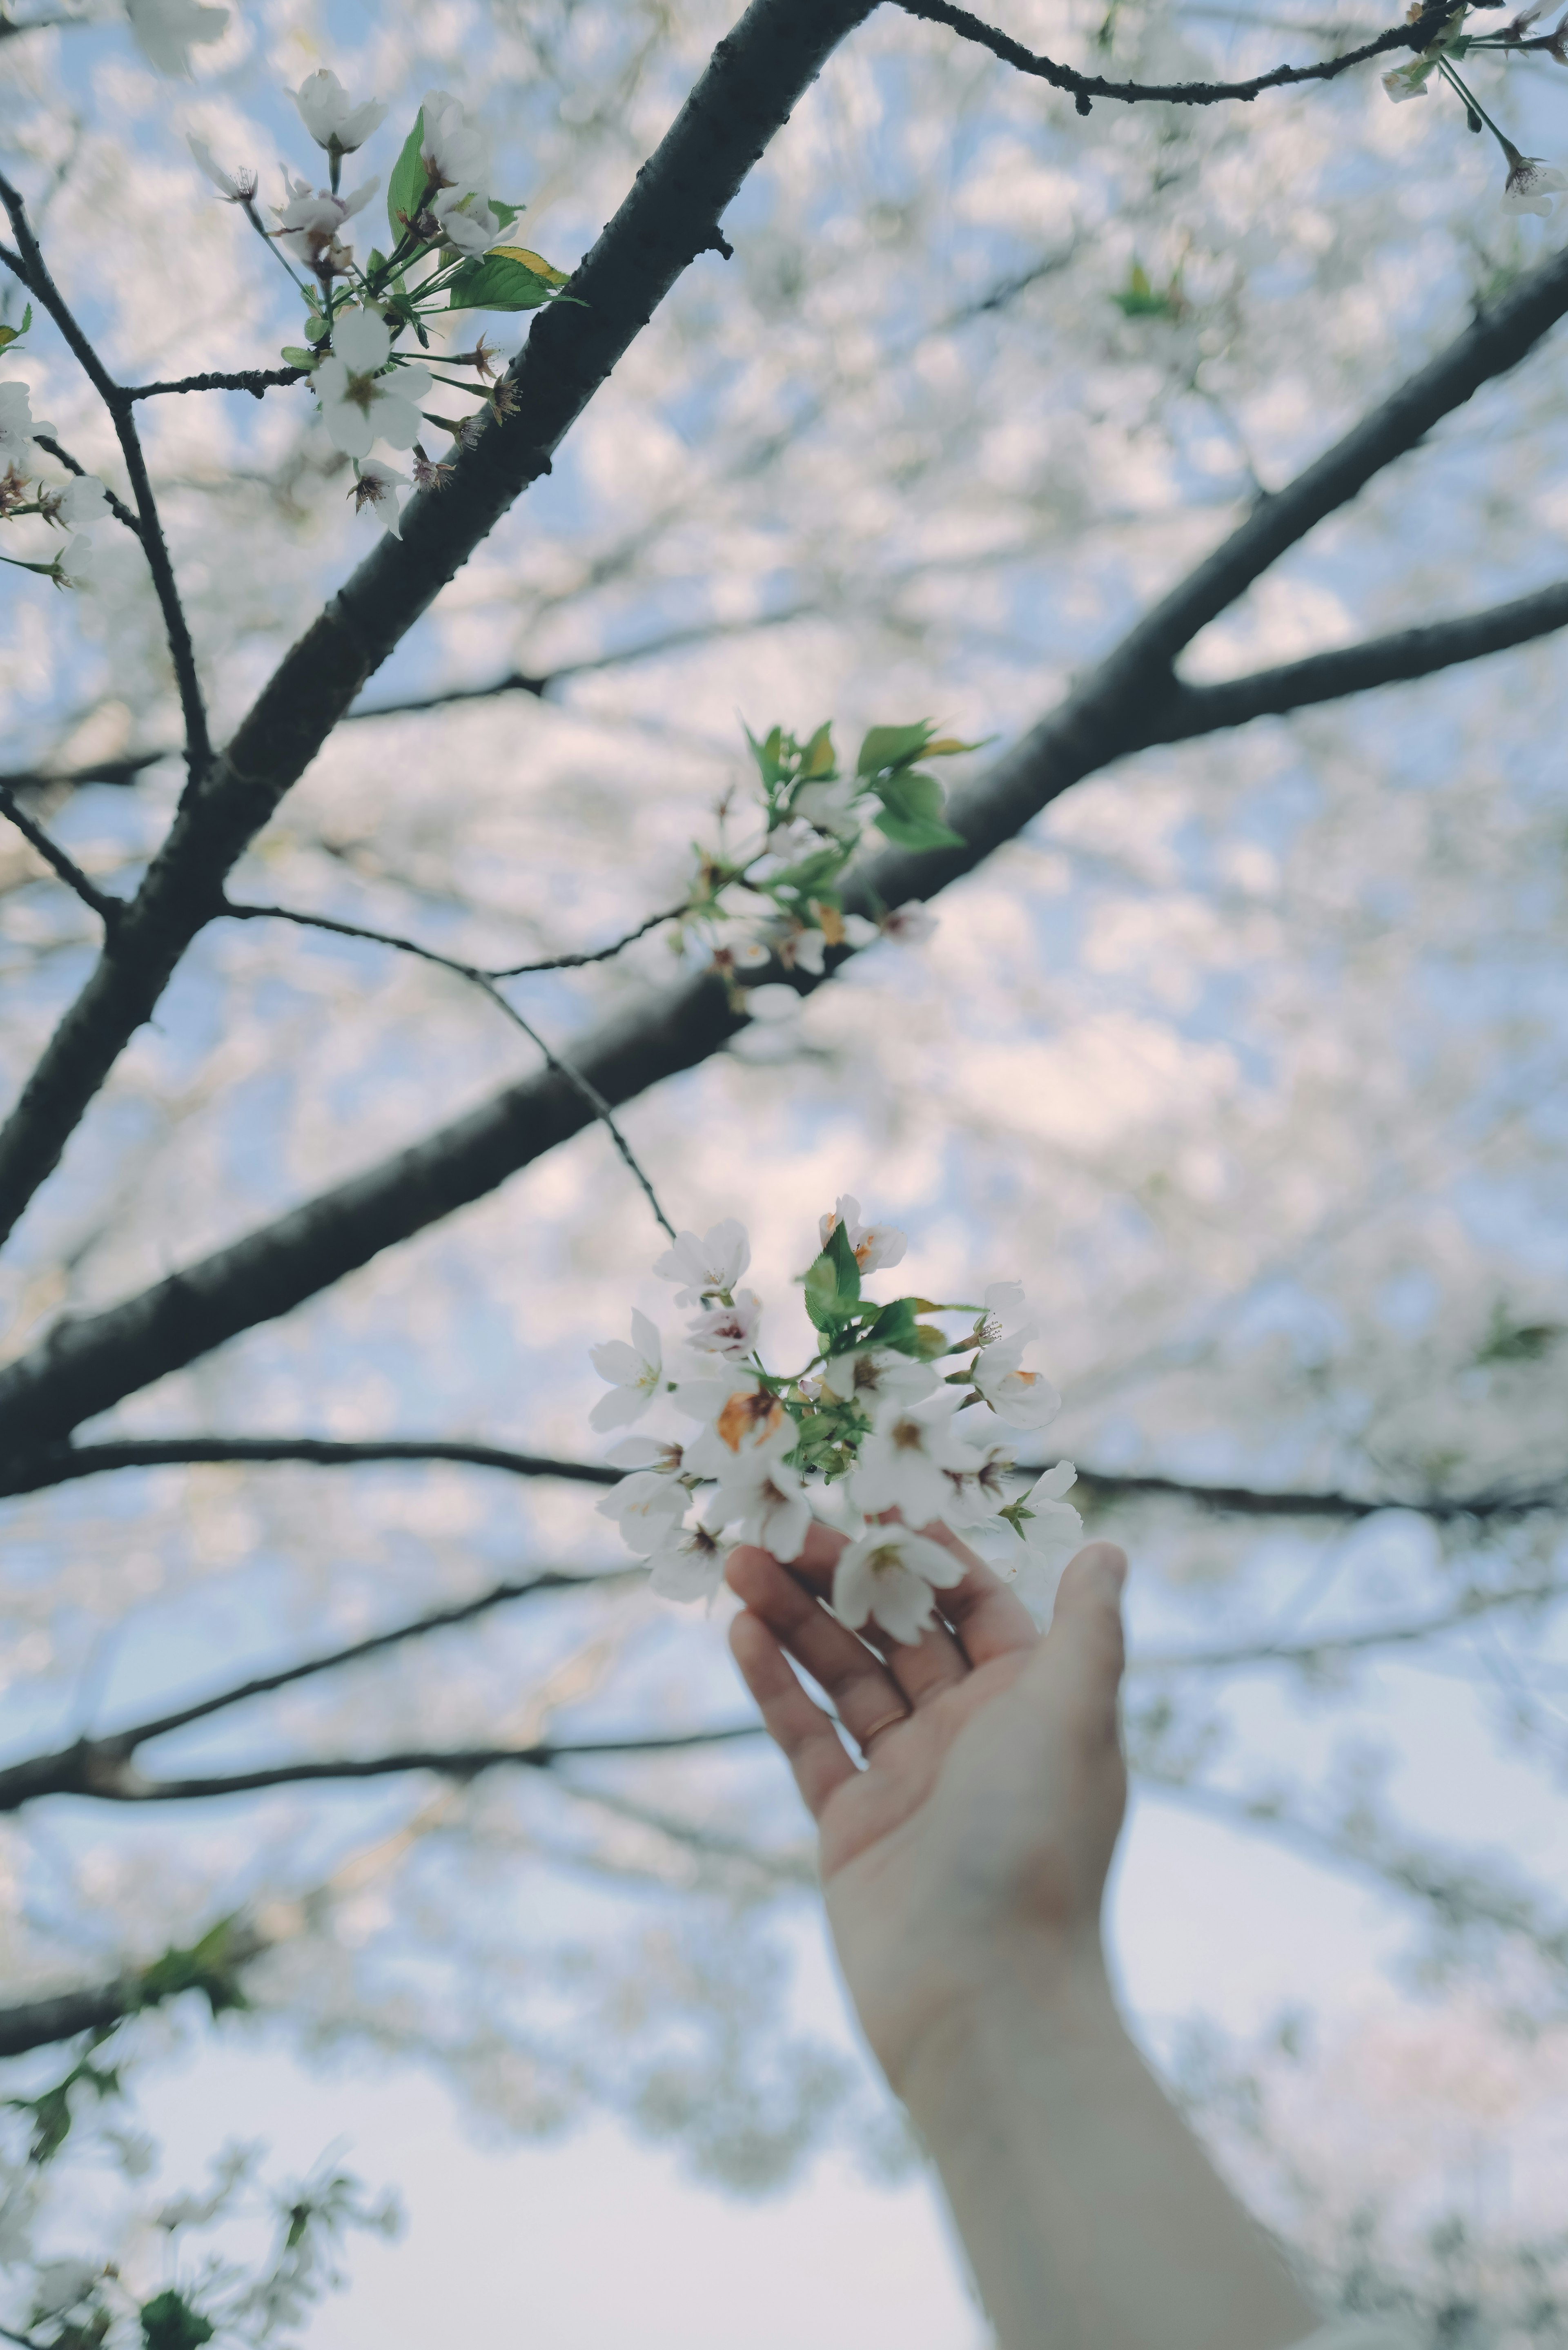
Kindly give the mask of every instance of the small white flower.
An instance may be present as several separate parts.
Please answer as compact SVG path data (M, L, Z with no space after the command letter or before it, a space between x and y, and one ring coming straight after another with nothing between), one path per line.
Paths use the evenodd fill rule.
M722 1585L730 1547L706 1525L700 1522L676 1530L672 1542L649 1556L651 1587L661 1596L680 1603L711 1598Z
M93 585L96 553L91 538L78 535L70 537L54 562L54 574L60 586L75 590L82 590Z
M483 195L472 189L441 189L428 208L446 242L466 255L480 255L486 251L500 234L500 223L485 203Z
M900 1524L870 1525L841 1553L835 1569L832 1600L835 1615L853 1629L872 1618L897 1642L914 1645L934 1616L934 1588L949 1588L961 1582L964 1570L957 1557L945 1547Z
M983 1312L978 1333L981 1345L988 1345L999 1338L1024 1313L1026 1299L1023 1284L1014 1281L990 1284L984 1291L982 1300Z
M379 178L367 182L346 197L325 191L312 191L304 181L288 181L289 202L283 208L272 208L280 224L275 240L320 276L344 273L351 257L351 248L342 244L338 233L347 221L361 210L380 185Z
M189 48L213 43L223 36L229 21L226 9L199 5L199 0L126 0L126 12L132 36L149 63L159 72L170 78L191 78Z
M774 827L766 837L765 848L767 854L785 866L815 850L819 843L816 827L802 820L789 820Z
M469 120L459 99L444 90L431 90L421 99L422 128L421 158L428 182L433 181L438 187L481 191L487 189L491 173L489 142L483 131Z
M1568 189L1568 178L1554 169L1546 167L1539 159L1528 157L1511 146L1507 150L1511 162L1501 202L1506 209L1548 216L1552 213L1553 194Z
M409 477L376 458L366 458L358 462L355 484L348 494L354 499L356 513L368 513L386 533L400 539L400 511L398 490L409 487Z
M739 1540L762 1547L785 1564L800 1557L811 1523L811 1508L803 1479L782 1457L794 1446L794 1424L787 1424L770 1438L742 1450L723 1473L711 1503L711 1515L718 1525L739 1524Z
M898 945L912 947L927 941L939 928L939 920L922 902L912 900L886 913L875 923L857 914L845 916L846 938L855 948L865 948L883 939Z
M819 978L824 973L826 940L821 931L795 921L784 930L773 934L767 943L784 969L799 969Z
M317 367L313 380L329 435L338 448L350 456L367 458L377 437L400 449L411 448L421 429L418 403L429 394L431 379L425 368L412 365L381 376L390 348L389 332L379 315L360 307L339 314L333 326L333 353Z
M1015 1454L1009 1445L994 1442L976 1455L975 1465L964 1472L950 1472L950 1497L940 1513L946 1523L956 1531L985 1527L1005 1505L1007 1481L1016 1469Z
M662 1376L662 1350L659 1331L648 1316L635 1308L631 1315L632 1342L612 1340L591 1347L590 1358L599 1376L611 1383L609 1392L600 1399L590 1412L590 1425L600 1431L631 1424L643 1416L658 1390Z
M40 2317L60 2317L83 2301L92 2292L102 2273L101 2266L79 2258L57 2258L42 2263L35 2272L33 2283L34 2299Z
M857 1403L873 1416L883 1405L917 1403L935 1391L938 1377L929 1366L888 1348L867 1347L834 1357L824 1366L815 1383L820 1392L837 1401Z
M1438 62L1436 56L1413 58L1405 65L1386 72L1381 77L1382 86L1391 101L1398 103L1428 96L1427 83Z
M680 1476L685 1464L682 1446L671 1440L630 1436L620 1440L609 1450L606 1459L610 1464L628 1469L656 1469L668 1477Z
M697 1351L717 1354L730 1361L742 1361L754 1348L763 1312L761 1300L751 1291L738 1292L730 1306L718 1304L698 1314L687 1326L687 1343Z
M728 1380L722 1382L691 1382L679 1388L676 1399L680 1409L704 1422L698 1437L686 1448L685 1465L693 1474L718 1479L724 1475L741 1451L767 1440L785 1426L786 1415L776 1396L768 1388Z
M1083 1524L1078 1511L1061 1498L1076 1481L1074 1463L1064 1461L1044 1475L1010 1517L1024 1545L1022 1556L1014 1555L1013 1586L1039 1625L1049 1621L1062 1569L1082 1543Z
M840 1195L834 1210L819 1218L820 1246L826 1248L837 1223L845 1224L848 1241L863 1276L898 1264L907 1251L907 1236L900 1229L889 1226L869 1226L861 1222L859 1201L852 1195Z
M849 1482L853 1503L869 1518L889 1510L898 1510L908 1523L916 1526L939 1519L952 1492L948 1472L967 1473L976 1466L975 1454L952 1422L961 1399L950 1388L917 1404L894 1402L879 1412L874 1429L865 1439Z
M55 427L47 421L31 418L29 388L22 382L0 382L0 465L14 466L24 474L30 472L37 455L34 441L38 434L54 435Z
M791 796L789 812L792 817L802 819L817 832L843 840L855 839L861 830L860 818L852 813L853 803L865 788L859 779L849 775L832 782L807 783L798 785Z
M674 1302L678 1307L700 1305L710 1295L732 1294L735 1284L750 1264L749 1241L743 1227L732 1218L720 1222L701 1237L688 1231L679 1234L674 1244L655 1262L652 1270L661 1279L685 1284L678 1290Z
M1036 1333L1027 1325L1010 1337L983 1347L975 1359L971 1374L975 1388L998 1418L1018 1429L1033 1430L1046 1426L1061 1409L1061 1396L1044 1374L1022 1367L1022 1357Z
M215 162L208 144L193 136L188 136L187 144L199 167L228 202L248 203L255 193L257 180L255 172L247 167L242 167L235 174L230 174Z
M88 529L109 515L109 507L104 485L96 476L74 477L63 485L40 490L38 502L43 506L46 519L70 532Z
M294 95L298 111L313 140L329 153L335 150L340 155L357 151L383 121L389 109L386 104L371 99L354 106L337 75L324 68L306 77Z
M597 1513L618 1520L622 1536L630 1550L645 1556L668 1545L673 1523L683 1519L690 1495L679 1477L653 1468L635 1470L620 1481L597 1506Z

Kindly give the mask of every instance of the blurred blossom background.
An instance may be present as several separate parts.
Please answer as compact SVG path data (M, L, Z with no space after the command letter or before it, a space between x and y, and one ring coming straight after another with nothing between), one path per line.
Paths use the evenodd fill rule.
M1077 785L938 903L931 940L858 956L832 987L758 993L758 1017L623 1114L678 1223L748 1225L756 1287L771 1300L816 1249L817 1218L842 1191L910 1234L899 1283L950 1298L1022 1279L1044 1331L1038 1357L1066 1404L1047 1444L1108 1482L1085 1484L1089 1529L1129 1548L1133 1802L1110 1938L1140 2040L1242 2192L1345 2305L1414 2310L1435 2344L1563 2343L1568 2159L1568 685L1559 639L1189 744L1140 753ZM1553 246L1557 220L1507 210L1491 137L1438 89L1394 107L1372 67L1250 106L1075 108L946 30L879 9L837 55L557 455L375 680L255 843L234 890L411 935L493 965L596 946L680 898L725 792L748 788L744 725L930 720L969 742L1024 733L1137 612ZM916 2151L857 2044L831 1969L813 1886L808 1830L783 1766L760 1745L157 1805L36 1804L0 1823L0 1946L9 1999L146 1965L237 1911L293 1920L244 1979L250 2011L210 2021L195 1995L117 2036L125 2095L78 2095L79 2127L36 2212L10 2170L0 2230L14 2324L36 2302L37 2262L116 2258L147 2294L266 2238L250 2204L202 2229L168 2222L227 2145L260 2143L259 2176L304 2176L326 2157L402 2206L399 2241L343 2239L345 2292L312 2299L277 2336L337 2350L456 2327L558 2350L989 2338ZM0 138L57 279L123 381L275 365L301 313L281 270L191 160L188 137L283 203L283 172L319 173L290 91L327 66L389 109L345 185L394 162L422 94L440 88L482 120L518 236L570 271L609 219L725 29L729 0L245 0L161 76L116 16L0 23ZM0 1503L5 1758L68 1742L538 1570L628 1564L594 1488L442 1464L122 1471ZM406 956L282 924L214 923L187 957L0 1263L5 1359L414 1140L537 1065L537 1055L462 981ZM81 1432L447 1438L600 1459L589 1345L624 1334L632 1304L670 1326L652 1218L598 1128L280 1319L160 1381ZM299 1756L664 1733L747 1718L724 1645L728 1602L680 1609L636 1577L496 1609L192 1729L157 1750L170 1773ZM1561 329L1290 554L1198 641L1185 666L1220 678L1513 596L1565 569ZM306 388L149 400L140 420L221 739L376 535ZM78 596L1 573L4 764L16 777L128 764L122 782L45 783L27 803L106 889L125 890L168 827L184 773L156 603L127 532L96 530L97 581ZM994 0L1015 38L1087 69L1147 79L1233 76L1372 36L1384 20L1348 1ZM6 1088L14 1093L91 965L86 910L0 827ZM514 999L555 1046L661 985L677 968L664 931L614 961L518 983ZM103 409L46 322L0 368L64 445L119 485ZM1526 154L1568 156L1568 80L1549 56L1476 68L1498 122ZM1215 1511L1192 1484L1387 1503L1363 1515ZM65 2067L57 2048L19 2059L5 2094L33 2097ZM377 703L524 679L423 711L375 718Z

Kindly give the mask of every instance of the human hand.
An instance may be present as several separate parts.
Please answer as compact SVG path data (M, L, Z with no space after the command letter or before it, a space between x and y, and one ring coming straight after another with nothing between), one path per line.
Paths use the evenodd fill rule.
M790 1567L750 1546L732 1555L727 1578L745 1606L730 1630L732 1653L817 1825L826 1907L842 1969L869 2042L897 2091L923 2044L954 2014L1009 1980L1103 1979L1098 1913L1127 1797L1116 1703L1123 1664L1120 1594L1127 1560L1115 1545L1096 1542L1078 1553L1064 1572L1050 1634L1042 1638L1016 1594L942 1527L925 1528L966 1563L962 1582L936 1595L940 1618L916 1645L872 1648L822 1607L845 1536L815 1525L802 1557ZM857 1770L829 1716L808 1697L788 1661L793 1657L821 1685L867 1760Z

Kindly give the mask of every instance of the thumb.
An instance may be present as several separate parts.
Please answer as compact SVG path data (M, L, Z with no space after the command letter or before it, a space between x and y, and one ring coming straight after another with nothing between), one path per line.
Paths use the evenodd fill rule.
M1125 1645L1120 1600L1129 1565L1126 1554L1116 1544L1096 1541L1076 1553L1064 1569L1056 1596L1051 1627L1043 1647L1042 1662L1059 1690L1064 1709L1086 1731L1099 1731L1114 1740L1116 1735L1116 1698L1125 1665Z

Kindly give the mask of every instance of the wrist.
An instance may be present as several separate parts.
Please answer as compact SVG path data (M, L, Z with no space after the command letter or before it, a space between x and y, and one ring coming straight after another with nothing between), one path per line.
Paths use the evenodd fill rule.
M929 2144L975 2118L977 2083L1007 2080L1024 2048L1040 2054L1075 2052L1081 2062L1132 2048L1106 1974L1097 1933L1079 1939L1023 1931L992 1939L971 1966L954 1965L940 1992L931 1996L883 2063L891 2085Z

